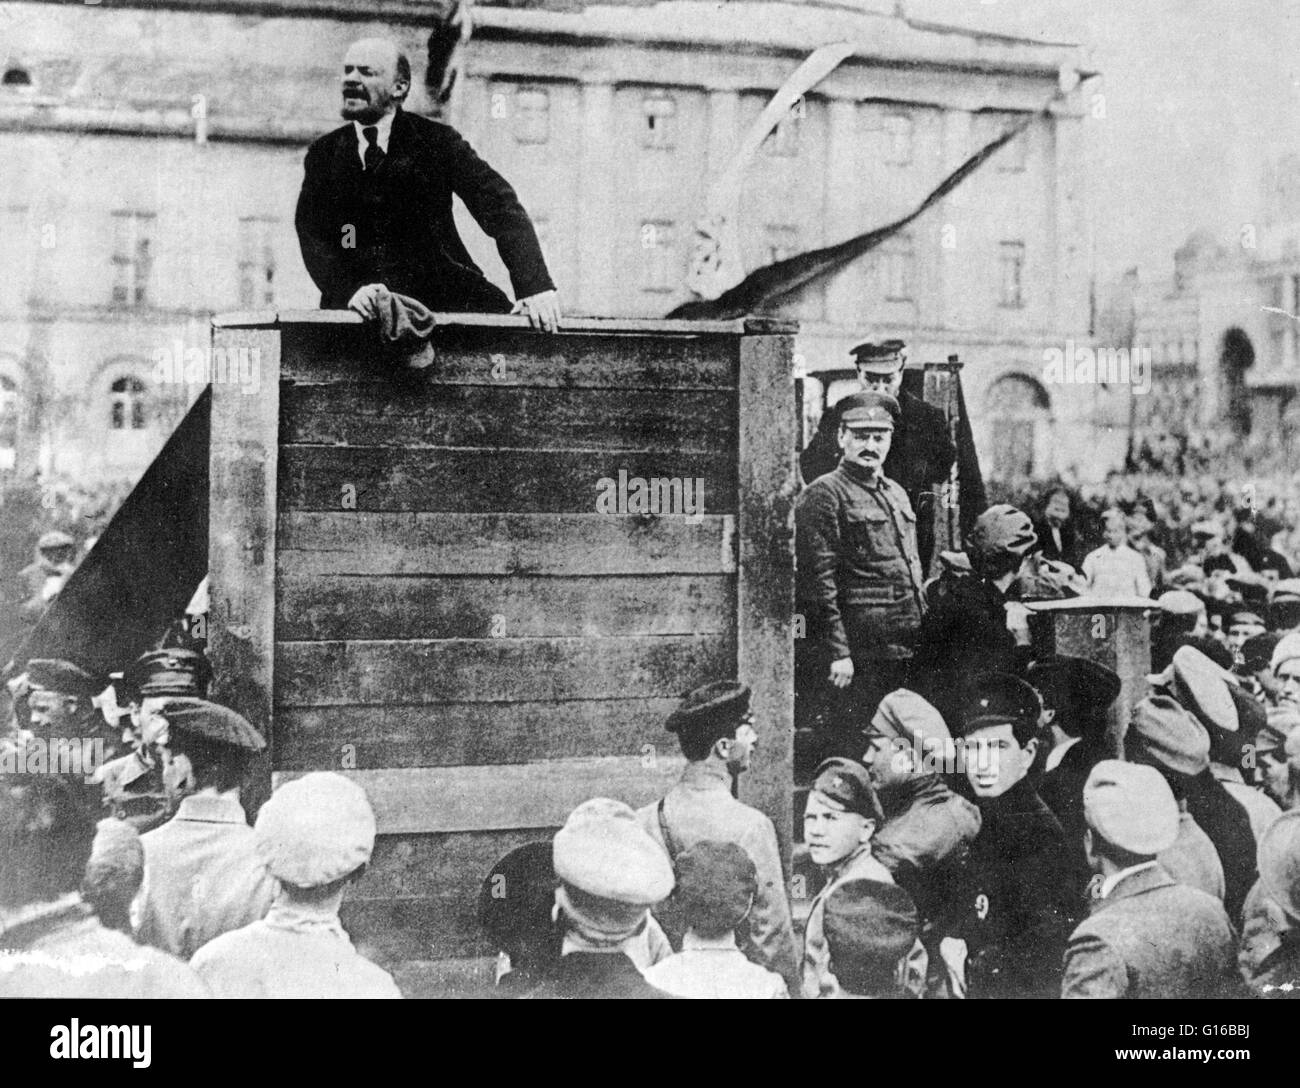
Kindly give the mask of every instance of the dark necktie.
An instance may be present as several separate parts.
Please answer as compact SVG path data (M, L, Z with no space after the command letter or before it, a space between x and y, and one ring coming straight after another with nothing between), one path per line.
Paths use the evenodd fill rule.
M385 158L385 154L377 142L378 131L376 126L367 126L362 131L367 143L364 154L364 168L367 173L373 172Z

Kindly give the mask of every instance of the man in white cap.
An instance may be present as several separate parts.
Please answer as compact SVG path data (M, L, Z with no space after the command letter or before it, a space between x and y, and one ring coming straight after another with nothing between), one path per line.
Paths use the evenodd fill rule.
M572 812L553 840L554 869L559 882L555 900L564 929L560 959L547 986L535 990L536 997L642 999L669 996L647 983L628 951L652 923L649 909L671 895L675 874L661 846L642 829L633 810L621 801L598 797L583 803Z
M265 918L216 938L198 951L191 962L195 970L218 998L401 998L401 993L389 974L356 952L338 916L346 886L360 877L369 863L376 835L375 817L363 789L340 774L316 771L282 785L261 808L254 830L257 851L280 886L276 900Z
M1275 646L1271 659L1271 668L1277 687L1277 702L1300 706L1300 633L1290 632Z
M1232 996L1235 981L1233 932L1221 903L1205 893L1176 883L1159 865L1156 855L1172 846L1178 833L1179 809L1163 777L1154 768L1109 759L1094 766L1085 787L1086 847L1090 863L1103 880L1092 914L1075 929L1066 948L1062 996L1068 998L1200 998Z

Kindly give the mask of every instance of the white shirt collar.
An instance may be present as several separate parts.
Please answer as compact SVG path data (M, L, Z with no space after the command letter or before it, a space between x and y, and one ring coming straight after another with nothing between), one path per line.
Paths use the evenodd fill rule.
M383 117L372 125L365 125L357 121L353 121L358 145L358 152L364 165L364 158L367 142L363 130L368 127L374 127L378 130L376 142L381 150L387 154L393 121L396 115L395 109Z
M729 932L722 937L709 939L698 935L693 930L689 930L683 937L682 946L683 952L690 950L713 951L738 951L734 932Z
M1110 894L1119 882L1131 875L1155 867L1158 863L1158 858L1121 870L1104 879L1101 886L1099 898L1104 899L1108 898Z

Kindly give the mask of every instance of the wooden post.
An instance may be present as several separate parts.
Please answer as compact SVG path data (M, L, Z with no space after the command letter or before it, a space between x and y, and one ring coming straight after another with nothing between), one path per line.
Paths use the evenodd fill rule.
M740 341L738 400L739 430L737 636L738 679L750 685L760 741L754 766L741 780L742 799L767 813L775 825L786 873L789 877L792 839L794 697L792 625L794 552L793 506L798 487L795 453L796 420L792 411L792 337L787 335L745 335ZM750 322L745 329L761 330L763 326Z
M213 330L214 359L224 351L230 374L238 375L245 357L258 378L257 388L234 381L212 382L209 535L210 610L208 649L214 672L212 700L237 710L267 738L268 750L243 801L250 821L270 793L273 739L272 730L276 547L277 436L279 416L280 329L276 326L242 327L217 321Z
M1031 637L1038 654L1062 654L1095 660L1116 672L1121 682L1121 693L1109 711L1106 747L1116 758L1123 758L1123 737L1134 705L1148 694L1149 686L1146 678L1150 671L1150 612L1155 606L1153 601L1142 598L1081 598L1056 601L1029 602Z

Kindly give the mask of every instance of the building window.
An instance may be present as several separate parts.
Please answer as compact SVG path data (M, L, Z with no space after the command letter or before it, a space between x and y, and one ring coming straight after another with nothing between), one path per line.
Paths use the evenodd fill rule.
M660 94L646 96L643 100L644 126L642 132L642 147L658 149L668 149L675 146L676 102L671 96Z
M797 226L782 224L770 224L765 229L766 263L771 264L798 255L800 251L799 230Z
M675 225L669 221L647 221L642 223L640 231L640 241L643 257L642 290L660 293L670 293L678 287L674 263L675 241Z
M146 387L142 381L133 377L123 377L114 381L110 387L110 429L115 431L132 430L143 430L146 426Z
M114 274L112 301L116 305L140 306L148 303L149 283L153 259L153 237L155 217L152 213L126 212L113 212L114 240L113 264Z
M239 222L239 305L244 308L270 307L275 304L275 277L276 267L272 235L278 223L276 219L261 217L242 217Z
M913 149L913 121L908 115L900 113L885 114L882 120L882 138L883 144L881 158L887 164L901 166L911 164Z
M15 88L31 88L32 80L28 71L20 66L11 66L5 70L3 76L0 80L0 85Z
M549 140L549 94L545 89L521 88L515 94L514 133L517 142L521 144L543 144Z
M1000 306L1018 308L1023 307L1023 278L1025 247L1022 242L1003 242L999 244Z
M18 388L16 382L6 376L0 376L0 470L9 471L15 467L20 413Z
M915 256L912 239L907 235L889 241L882 249L879 261L881 294L887 301L910 301L914 298Z

